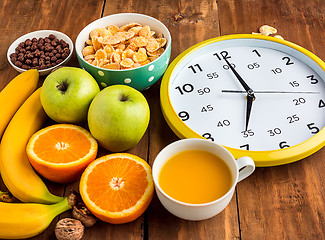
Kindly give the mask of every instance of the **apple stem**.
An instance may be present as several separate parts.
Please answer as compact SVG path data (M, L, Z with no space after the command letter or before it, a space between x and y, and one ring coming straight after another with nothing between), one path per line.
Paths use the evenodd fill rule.
M119 100L123 102L128 101L128 96L124 94L121 94Z
M61 91L62 95L63 94L67 91L68 85L67 81L63 81L62 83L58 83L60 84L56 86L59 91Z

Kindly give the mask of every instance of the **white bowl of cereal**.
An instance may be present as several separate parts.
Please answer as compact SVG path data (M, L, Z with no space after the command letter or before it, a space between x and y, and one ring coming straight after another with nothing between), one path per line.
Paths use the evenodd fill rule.
M72 56L73 48L73 43L71 39L65 34L61 32L53 30L39 30L32 32L28 33L20 37L13 42L8 49L7 54L7 58L12 67L19 72L23 72L29 69L34 68L38 70L40 77L48 74L54 69L58 67L67 63Z
M94 21L85 27L78 35L75 44L75 48L80 66L91 74L96 80L101 87L118 84L122 84L130 86L140 91L147 89L160 79L167 67L170 59L171 51L171 36L168 29L163 23L156 19L146 15L134 13L121 13L104 17Z

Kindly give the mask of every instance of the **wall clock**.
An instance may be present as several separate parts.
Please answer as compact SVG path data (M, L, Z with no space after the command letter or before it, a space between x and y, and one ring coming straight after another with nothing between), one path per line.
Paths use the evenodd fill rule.
M168 124L179 138L205 138L220 144L227 148L236 158L243 156L250 156L255 162L258 167L280 165L296 161L306 157L317 151L325 145L325 63L312 53L296 44L277 38L250 34L236 34L223 36L207 40L197 44L188 49L175 58L166 71L161 82L160 94L162 111Z

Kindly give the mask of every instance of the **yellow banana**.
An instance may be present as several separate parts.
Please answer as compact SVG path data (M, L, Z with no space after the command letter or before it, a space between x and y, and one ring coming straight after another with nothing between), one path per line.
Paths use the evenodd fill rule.
M36 69L32 69L20 74L13 79L9 83L0 93L0 102L1 106L0 117L0 139L6 127L10 120L17 110L28 97L34 92L37 87L37 85L39 78L39 74Z
M61 202L54 204L50 205L34 203L6 203L0 202L0 211L1 215L0 220L0 239L20 239L32 237L37 235L44 231L49 225L56 216L65 211L72 209L68 202L66 197Z
M3 135L0 145L0 171L3 181L12 195L23 202L43 203L48 204L56 203L62 201L63 197L59 197L51 194L42 180L35 172L28 160L26 152L26 146L30 137L38 130L41 128L45 121L46 115L42 107L40 100L40 92L41 88L39 88L28 98L18 110L9 123Z

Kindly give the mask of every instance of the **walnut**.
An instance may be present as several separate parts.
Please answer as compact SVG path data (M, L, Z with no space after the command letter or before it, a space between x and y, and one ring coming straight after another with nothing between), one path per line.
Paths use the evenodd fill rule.
M81 221L85 227L90 227L94 225L97 221L98 220L88 209L84 204L84 203L81 202L74 206L73 205L72 216L76 219L77 219Z
M81 197L79 193L75 191L70 191L70 194L68 196L68 202L71 207L75 206L77 204L82 201ZM60 68L59 66L57 69L55 68L56 71L59 67Z
M56 238L59 240L80 240L82 237L84 233L84 227L82 223L78 220L70 218L63 218L56 224L55 233Z

